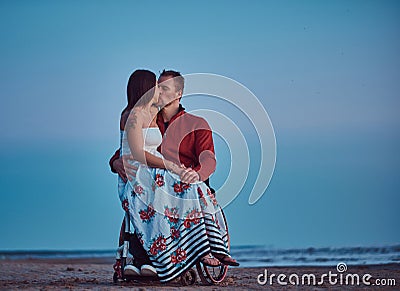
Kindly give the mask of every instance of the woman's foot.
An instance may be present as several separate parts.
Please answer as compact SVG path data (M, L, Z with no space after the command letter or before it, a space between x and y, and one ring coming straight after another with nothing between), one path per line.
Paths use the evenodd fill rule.
M203 265L211 267L217 267L221 265L220 261L212 256L213 255L209 254L201 258L200 261Z
M215 258L217 258L222 264L232 266L238 266L240 265L236 260L229 256L225 255L217 254L213 254Z
M154 277L158 276L157 275L156 269L153 266L149 265L145 264L147 265L142 265L141 267L140 274L143 276L147 276Z

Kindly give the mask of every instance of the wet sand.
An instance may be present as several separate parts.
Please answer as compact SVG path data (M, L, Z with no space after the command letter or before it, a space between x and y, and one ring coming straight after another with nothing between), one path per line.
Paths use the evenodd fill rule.
M114 259L92 259L36 259L14 260L0 260L0 290L52 290L57 289L92 290L178 290L254 290L258 289L279 290L285 289L294 290L393 290L399 290L400 280L400 264L349 266L344 275L351 274L357 274L360 279L360 285L345 285L345 278L340 286L339 273L335 267L283 267L229 268L227 276L224 282L216 286L204 286L198 277L196 284L191 286L182 286L178 280L164 284L156 282L120 282L115 284L112 280ZM321 285L309 285L307 278L304 285L300 283L303 274L315 274L318 283L322 275L330 272L337 275L338 283L331 285L327 276ZM271 285L269 279L264 286L257 283L257 277L261 274L265 274L265 268L269 278L272 273L276 274ZM394 279L397 286L376 286L380 281L376 279ZM287 277L293 274L298 274L300 285L291 285ZM277 282L277 277L280 273L287 276L281 279L288 283L285 287ZM371 274L371 278L367 280L371 285L364 285L361 278L366 274ZM386 280L386 284L393 284L393 281ZM259 278L264 281L264 275ZM295 276L291 277L295 281Z

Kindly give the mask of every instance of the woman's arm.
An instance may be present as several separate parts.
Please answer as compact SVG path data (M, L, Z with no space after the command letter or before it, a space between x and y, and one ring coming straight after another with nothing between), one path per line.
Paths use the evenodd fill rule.
M174 163L156 156L144 150L144 142L142 130L143 122L143 118L141 114L137 109L133 109L130 114L126 123L125 129L127 134L128 142L131 152L133 159L138 161L151 167L161 168L169 170L179 175L183 172L183 169Z
M166 169L173 172L178 175L181 176L184 170L184 169L180 167L176 164L171 161L164 159L158 157L150 153L151 152L144 151L145 153L146 163L149 167Z

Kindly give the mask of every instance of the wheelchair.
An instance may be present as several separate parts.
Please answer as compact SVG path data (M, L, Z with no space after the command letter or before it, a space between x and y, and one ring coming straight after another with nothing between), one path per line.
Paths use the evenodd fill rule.
M114 268L113 281L115 283L121 282L142 281L154 281L158 277L134 276L124 274L124 269L127 264L130 242L134 233L131 232L130 217L129 212L126 211L121 227L119 239L119 246L116 253L116 262L113 267ZM215 285L223 282L227 274L228 269L228 265L221 264L220 266L214 267L207 266L200 262L200 259L195 265L197 273L193 267L189 269L179 276L178 279L182 286L194 285L197 281L197 275L198 275L203 285ZM230 246L229 231L228 234L228 250L230 250ZM228 231L228 229L226 218L223 212L222 213Z

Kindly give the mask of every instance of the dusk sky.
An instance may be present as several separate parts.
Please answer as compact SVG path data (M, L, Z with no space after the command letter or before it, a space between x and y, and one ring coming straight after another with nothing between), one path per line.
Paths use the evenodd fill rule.
M264 245L277 248L363 246L399 244L400 166L400 98L400 5L398 1L206 1L198 2L173 1L0 1L0 150L0 250L63 249L112 249L116 247L119 227L123 214L118 197L116 176L110 172L107 161L119 145L119 116L126 103L126 86L129 76L135 69L144 68L159 74L164 68L178 70L183 74L210 73L228 77L242 84L255 95L267 111L275 132L277 149L275 172L265 194L254 206L247 203L258 172L260 150L254 129L245 115L252 116L252 112L243 113L212 98L183 97L182 103L188 111L206 109L218 111L235 121L242 130L250 151L250 172L244 188L235 200L225 208L230 230L232 245ZM216 134L217 170L210 182L218 189L228 175L230 163L227 145Z

